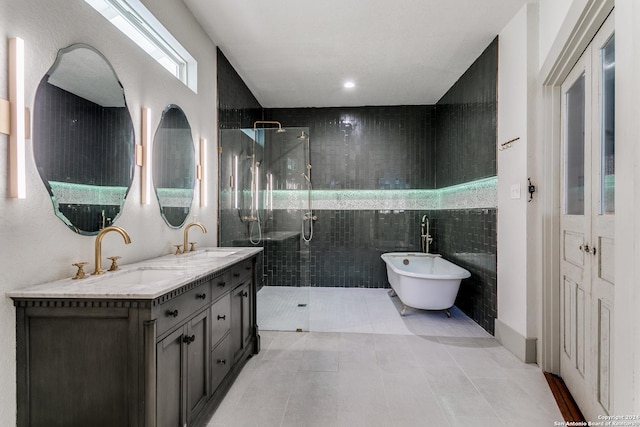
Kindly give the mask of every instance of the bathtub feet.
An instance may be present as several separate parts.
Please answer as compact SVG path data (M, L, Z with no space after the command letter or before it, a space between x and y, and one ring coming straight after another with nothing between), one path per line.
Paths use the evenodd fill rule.
M448 318L451 318L451 313L449 309L446 309L445 312Z
M394 289L390 289L388 292L388 295L391 297L395 297L397 295Z
M401 317L402 316L405 316L407 310L407 306L405 305L404 304L400 312Z

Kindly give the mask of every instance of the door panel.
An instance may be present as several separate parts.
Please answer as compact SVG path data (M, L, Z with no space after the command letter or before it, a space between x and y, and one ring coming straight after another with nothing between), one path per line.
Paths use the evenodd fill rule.
M612 328L611 321L611 311L608 305L599 300L599 326L598 330L599 340L599 353L598 362L599 366L598 373L598 392L599 402L608 413L610 409L610 376L611 368L610 364L611 360L611 332Z
M582 249L584 245L584 234L573 231L565 231L563 240L564 252L564 260L581 269L584 268L584 252Z
M615 255L615 250L614 239L600 236L598 245L599 249L598 254L598 275L597 277L613 285L614 283Z

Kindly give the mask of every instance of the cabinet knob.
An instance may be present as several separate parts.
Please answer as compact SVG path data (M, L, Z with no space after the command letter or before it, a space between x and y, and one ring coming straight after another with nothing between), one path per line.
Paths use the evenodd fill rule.
M204 299L202 300L206 299L206 293L201 293L203 294L198 294L196 295L196 299Z
M224 359L218 359L217 362L217 364L224 364L222 365L226 364L226 360Z
M185 335L183 338L183 342L187 344L188 345L195 341L195 335L190 335L192 336Z
M226 282L222 281L224 282L219 282L218 285L220 287L224 287L226 286Z
M226 315L218 315L217 318L219 320L224 320L226 319Z
M175 310L168 310L166 314L169 317L178 317L179 313L177 309L173 309Z

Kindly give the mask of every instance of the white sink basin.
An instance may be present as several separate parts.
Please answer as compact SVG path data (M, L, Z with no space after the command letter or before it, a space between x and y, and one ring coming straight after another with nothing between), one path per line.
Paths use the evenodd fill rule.
M106 274L100 277L97 283L125 285L135 285L157 283L175 279L185 275L188 270L175 268L161 268L141 267L134 270L118 273L110 274Z
M210 250L204 250L204 251L193 256L193 258L221 258L229 256L234 254L238 251L230 251L224 250L212 249Z

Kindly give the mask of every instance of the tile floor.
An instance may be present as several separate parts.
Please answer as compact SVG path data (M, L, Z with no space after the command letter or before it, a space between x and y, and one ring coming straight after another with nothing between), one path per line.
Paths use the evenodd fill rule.
M281 289L262 288L258 296L258 313L262 346L261 353L250 359L209 423L208 427L260 426L296 426L402 427L413 426L551 426L562 418L544 377L537 366L522 363L475 323L454 307L451 319L440 312L411 311L404 317L399 316L400 304L383 289L314 289L289 288L291 296ZM274 303L292 308L295 314L270 316L265 304ZM310 332L266 331L265 327L295 329L306 320ZM278 323L278 316L289 317L293 324ZM296 306L301 302L308 304L306 308Z

